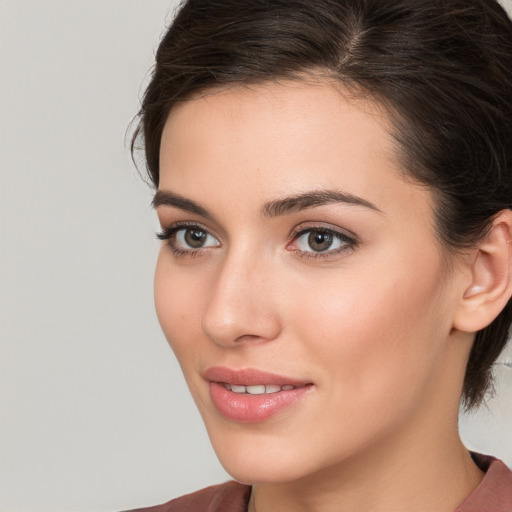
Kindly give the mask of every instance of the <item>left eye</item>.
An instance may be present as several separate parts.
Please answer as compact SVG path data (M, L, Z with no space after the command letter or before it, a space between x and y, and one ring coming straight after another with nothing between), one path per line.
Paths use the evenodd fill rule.
M352 245L352 240L340 233L336 233L329 230L324 230L317 229L305 231L297 238L295 244L298 250L306 252L323 252L332 251L343 247Z
M186 227L178 229L174 232L174 246L179 249L185 250L194 249L198 249L208 247L214 247L219 245L219 242L207 231L199 227Z

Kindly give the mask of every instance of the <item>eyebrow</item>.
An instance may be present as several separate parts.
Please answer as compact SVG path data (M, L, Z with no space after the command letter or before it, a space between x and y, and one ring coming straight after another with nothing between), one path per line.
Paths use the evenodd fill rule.
M308 192L270 201L266 203L262 208L262 214L266 217L273 217L288 214L294 212L334 203L342 203L361 206L380 212L381 212L374 204L364 199L354 195L336 190L323 190Z
M204 207L197 203L172 192L166 191L158 190L155 195L151 203L152 208L156 208L160 206L170 206L192 213L196 214L208 219L214 219L213 215Z
M361 206L371 209L378 212L382 212L375 205L364 199L354 195L336 190L318 190L299 194L269 201L265 203L261 209L262 216L267 217L276 217L303 210L334 203L342 203ZM171 206L192 213L196 214L208 219L214 219L213 214L200 204L170 191L157 190L151 204L154 209L160 206Z

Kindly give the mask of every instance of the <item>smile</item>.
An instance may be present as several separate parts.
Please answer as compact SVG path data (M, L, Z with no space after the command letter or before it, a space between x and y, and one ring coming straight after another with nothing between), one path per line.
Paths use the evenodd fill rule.
M247 385L249 386L231 384L227 383L221 383L225 388L235 393L255 395L270 394L276 393L282 391L289 391L297 388L296 386L290 385L286 385L282 386L273 384L259 385Z
M210 398L215 409L225 418L231 421L243 423L260 423L277 415L282 411L299 403L316 387L310 381L274 374L254 369L236 369L221 367L213 367L206 370L204 377L209 383Z

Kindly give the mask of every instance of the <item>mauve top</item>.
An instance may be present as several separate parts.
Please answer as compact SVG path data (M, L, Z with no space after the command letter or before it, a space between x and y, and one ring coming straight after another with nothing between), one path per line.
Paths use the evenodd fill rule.
M125 512L247 512L251 490L250 486L231 481L220 485L212 486L190 494L172 500L165 504L147 508L142 508ZM512 471L501 461L492 457L476 454L472 454L475 461L482 470L487 473L478 488L453 512L512 512Z

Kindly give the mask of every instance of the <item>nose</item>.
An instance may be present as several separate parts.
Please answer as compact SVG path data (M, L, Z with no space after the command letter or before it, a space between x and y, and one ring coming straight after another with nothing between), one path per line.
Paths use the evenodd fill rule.
M220 346L231 347L240 346L248 342L266 342L277 338L281 330L281 325L278 310L274 301L276 294L276 286L271 262L258 261L243 254L231 254L219 267L202 320L202 330L213 341Z

